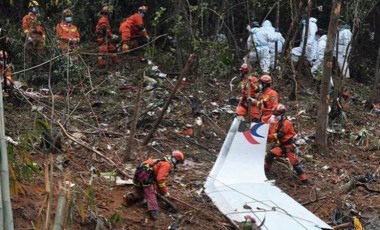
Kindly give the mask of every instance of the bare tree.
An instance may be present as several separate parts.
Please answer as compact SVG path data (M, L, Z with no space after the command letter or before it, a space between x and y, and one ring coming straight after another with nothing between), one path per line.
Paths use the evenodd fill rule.
M323 76L321 86L321 97L319 105L318 113L317 117L316 138L316 143L318 147L322 150L326 150L328 146L327 139L327 133L326 133L328 121L328 109L329 97L330 77L332 72L333 54L334 47L337 29L337 23L340 15L341 7L341 0L334 0L331 12L329 25L328 30L326 47L324 55L323 72Z

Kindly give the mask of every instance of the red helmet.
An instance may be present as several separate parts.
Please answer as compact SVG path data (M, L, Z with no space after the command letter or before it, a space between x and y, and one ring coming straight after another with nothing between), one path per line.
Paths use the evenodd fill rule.
M244 74L249 72L249 68L248 64L244 63L245 64L242 64L240 68L240 72Z
M172 157L175 158L178 163L184 163L185 158L183 153L181 151L177 150L176 150L172 152Z
M274 109L273 107L272 113L273 115L278 116L282 115L287 111L285 106L282 104L278 104Z
M272 83L272 79L269 75L265 74L261 76L260 81L262 83L267 84L271 84Z

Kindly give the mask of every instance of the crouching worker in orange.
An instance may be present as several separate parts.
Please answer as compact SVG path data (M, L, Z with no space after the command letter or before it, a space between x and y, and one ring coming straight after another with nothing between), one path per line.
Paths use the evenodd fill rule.
M96 26L96 33L98 37L97 42L98 40L99 48L99 53L101 54L98 58L98 63L100 67L105 67L106 63L106 61L104 57L105 55L104 54L112 53L111 59L114 64L118 64L118 59L116 53L116 47L114 43L117 38L117 35L112 34L108 16L110 14L110 10L108 6L103 6L102 10L101 11L101 16Z
M286 119L284 115L286 111L286 106L279 104L272 110L272 114L275 116L277 121L271 124L269 129L268 142L276 142L276 147L272 148L265 158L265 169L267 172L271 168L273 161L275 157L284 157L288 158L290 162L297 174L302 183L308 183L307 176L304 172L302 165L300 163L300 159L295 155L296 147L294 144L294 138L296 134L294 130L292 122Z
M136 13L127 18L120 24L119 31L121 35L122 49L123 53L127 51L131 48L136 48L143 43L150 40L150 39L147 32L145 28L143 19L146 14L148 9L147 6L141 6Z
M7 91L8 90L11 88L9 87L14 85L12 78L13 73L12 72L12 68L11 64L7 63L8 59L8 55L6 51L4 51L0 50L0 72L1 82L3 85L3 90Z
M243 117L247 116L249 108L249 102L251 103L250 114L250 120L254 122L258 122L260 119L260 113L259 109L257 105L258 90L258 86L256 85L258 81L256 77L253 76L249 74L250 69L248 65L246 64L242 64L240 68L240 72L242 77L242 80L240 84L242 95L237 108L236 111L237 116L243 116Z
M170 172L175 169L177 164L184 164L184 154L179 151L173 151L171 156L168 156L162 159L154 159L150 158L137 167L133 180L134 182L134 191L129 193L124 197L127 205L130 205L136 202L145 198L147 202L150 215L153 219L157 219L159 215L159 208L156 195L158 193L166 197L170 197L167 186L165 184Z
M72 25L73 18L73 14L71 10L66 8L63 12L63 21L56 26L56 34L58 41L58 46L66 53L75 51L80 41L80 35L77 27L73 23Z

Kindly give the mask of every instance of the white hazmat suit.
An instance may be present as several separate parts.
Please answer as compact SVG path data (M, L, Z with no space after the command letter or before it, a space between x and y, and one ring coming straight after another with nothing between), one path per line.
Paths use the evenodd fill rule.
M269 20L265 20L262 24L262 27L260 27L273 35L270 36L275 37L276 37L277 41L278 54L280 54L282 51L285 40L281 33L276 31L272 24ZM270 42L269 44L270 62L270 68L272 69L274 68L275 54L275 46L276 42Z
M315 39L315 34L318 30L317 21L317 19L313 17L310 17L309 20L308 37L307 35L306 51L305 55L307 59L311 64L313 62L311 61L315 58L315 54L317 47L317 43ZM303 24L302 39L300 46L296 47L292 49L292 56L294 62L298 61L298 58L302 55L302 51L304 42L306 26L304 25Z
M337 60L339 68L342 74L345 78L350 78L350 72L349 70L347 56L348 58L351 48L350 46L347 50L347 46L348 47L350 43L352 38L352 34L348 26L346 25L339 30L338 39L338 55ZM335 56L335 51L334 54Z
M315 77L318 71L321 72L322 69L321 64L323 63L324 57L325 48L326 48L327 37L328 36L324 35L320 37L317 42L317 49L315 57L315 61L313 61L313 65L311 69L311 71L314 77Z
M248 60L249 62L253 62L257 61L257 56L258 56L261 69L264 73L269 73L270 63L271 58L269 48L270 43L276 41L277 37L276 33L269 31L268 28L259 27L255 27L251 29L251 35L248 37L247 42L247 47L249 48L250 52L248 56ZM256 55L256 52L253 46L253 40L257 51L258 55Z

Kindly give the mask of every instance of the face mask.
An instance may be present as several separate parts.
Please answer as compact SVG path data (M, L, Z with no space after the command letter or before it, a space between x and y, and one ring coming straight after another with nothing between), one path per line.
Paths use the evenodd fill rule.
M306 20L304 19L302 19L301 22L302 25L305 25L306 24Z
M145 13L144 12L140 12L141 17L143 17L144 19Z
M4 66L4 62L5 64L4 60L0 60L0 65Z
M72 17L65 17L65 21L69 23L73 22L72 21Z
M315 36L315 40L317 41L321 38L319 36Z
M258 87L260 91L264 88L263 87L262 84L259 84Z
M40 13L39 12L38 8L34 7L31 9L32 14L33 13L36 14Z
M279 122L282 118L282 115L278 115L277 117L276 115L276 118Z

